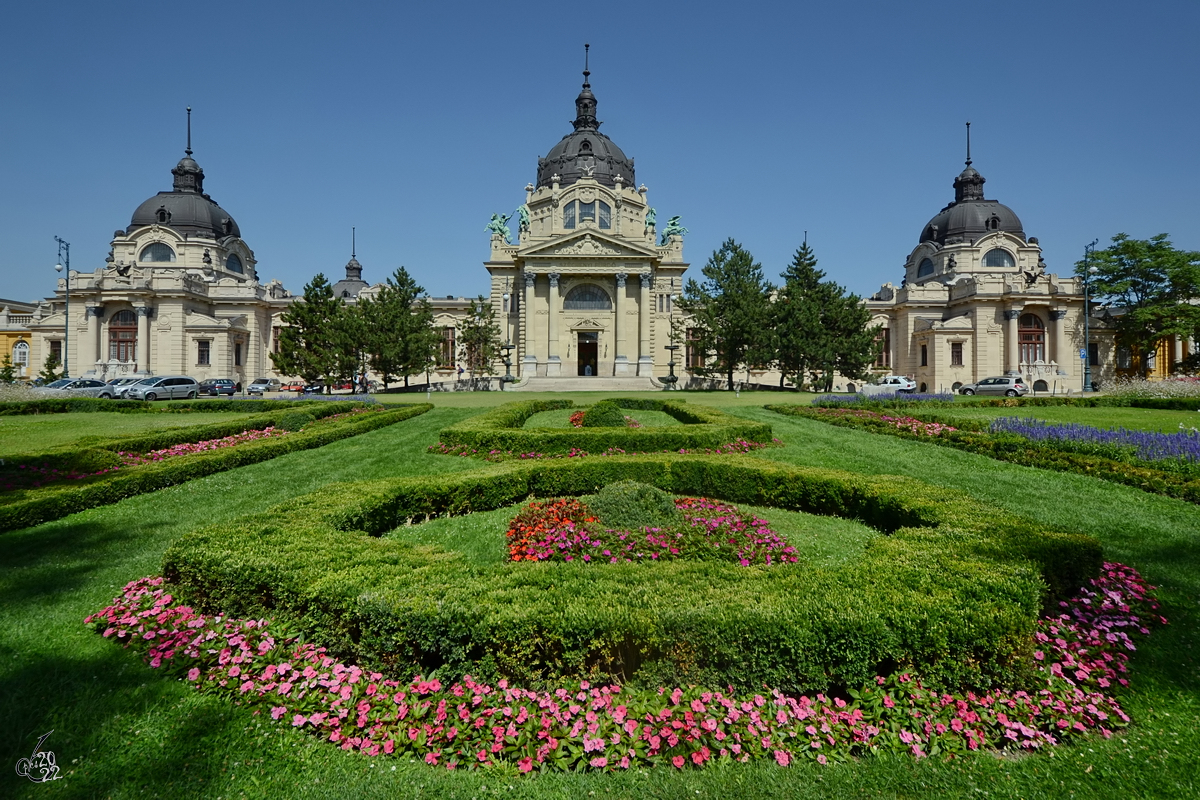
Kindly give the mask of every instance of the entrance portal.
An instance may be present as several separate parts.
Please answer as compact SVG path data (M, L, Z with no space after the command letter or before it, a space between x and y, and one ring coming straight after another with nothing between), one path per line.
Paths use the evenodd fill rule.
M577 375L582 376L593 376L597 375L598 343L598 333L592 332L579 332L577 341L578 367Z

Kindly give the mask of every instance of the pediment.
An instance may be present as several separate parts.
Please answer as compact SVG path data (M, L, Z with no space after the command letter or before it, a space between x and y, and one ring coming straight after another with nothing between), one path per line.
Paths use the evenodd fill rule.
M654 249L626 241L591 228L576 232L568 236L558 237L550 241L535 243L518 251L517 258L562 257L611 258L648 258L657 260L660 254Z

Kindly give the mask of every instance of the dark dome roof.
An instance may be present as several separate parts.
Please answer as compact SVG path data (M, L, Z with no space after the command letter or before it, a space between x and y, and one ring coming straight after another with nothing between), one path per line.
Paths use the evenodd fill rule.
M348 298L357 298L362 289L367 288L369 284L362 280L361 275L362 267L353 254L351 259L346 266L346 278L333 284L332 290L335 297Z
M190 148L172 171L174 178L172 191L159 193L145 201L134 211L128 231L154 224L159 224L189 235L197 234L218 239L228 236L240 236L240 229L229 213L225 211L203 192L203 171L191 157Z
M956 198L926 224L921 233L920 243L933 242L943 245L950 241L974 241L986 234L996 231L1006 231L1025 239L1021 221L1010 208L998 202L984 199L982 186L986 179L971 167L968 159L966 167L954 181Z
M552 176L558 175L560 185L566 186L574 183L581 177L589 176L606 186L615 187L615 178L620 175L626 187L634 184L634 164L612 140L597 130L602 123L595 116L597 102L588 82L589 72L585 67L583 88L576 101L577 117L572 123L575 129L552 148L548 155L538 160L537 187L552 186Z

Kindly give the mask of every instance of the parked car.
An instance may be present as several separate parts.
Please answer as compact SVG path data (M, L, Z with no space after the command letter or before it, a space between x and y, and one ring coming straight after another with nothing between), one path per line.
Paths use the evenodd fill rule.
M1010 397L1024 396L1029 390L1022 378L1002 376L985 378L973 384L968 384L960 387L959 393L965 395L1002 395Z
M874 395L898 392L903 393L913 393L916 388L916 381L905 376L889 375L881 378L873 383L862 386L860 390L863 395Z
M247 388L247 394L254 395L263 395L268 392L277 392L281 390L282 384L277 378L258 378L251 382Z
M116 396L114 389L105 382L91 379L74 379L66 378L57 380L43 386L33 388L34 393L50 394L56 391L66 392L76 396L95 397L110 399Z
M137 377L121 377L109 380L108 384L113 390L113 394L114 398L119 399L124 398L129 387L141 380Z
M304 392L306 387L303 381L291 381L281 386L281 391L288 392Z
M143 379L130 386L126 393L126 399L153 401L159 399L175 399L180 398L193 399L199 395L199 384L192 378L184 376L156 376Z
M232 397L236 391L236 383L231 379L207 379L199 384L199 394L218 397L222 395L227 395Z
M323 383L318 381L313 383L304 385L303 390L304 393L313 394L323 394L325 387Z

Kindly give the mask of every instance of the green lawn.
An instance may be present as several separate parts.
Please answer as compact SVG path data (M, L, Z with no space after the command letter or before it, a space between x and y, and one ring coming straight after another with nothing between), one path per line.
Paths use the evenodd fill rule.
M445 550L461 552L469 563L480 567L500 564L506 560L505 533L511 520L525 507L524 502L486 512L477 512L467 516L435 518L426 522L399 527L388 533L389 537L419 545L438 547ZM817 567L835 567L860 554L870 538L879 534L867 526L853 520L820 516L784 510L742 505L739 510L766 519L776 533L783 535L796 550L801 562ZM603 569L604 564L595 564L596 568Z
M74 413L0 416L0 454L5 454L38 451L75 442L84 437L100 437L107 438L133 435L170 428L187 427L239 419L253 416L247 413L209 412L195 412L186 414L150 413L137 414L125 413Z
M782 417L756 407L797 395L677 393L691 402L705 402L772 425L787 447L761 451L767 458L874 473L911 475L1100 538L1112 558L1130 563L1159 585L1171 625L1155 632L1133 661L1132 686L1120 696L1136 724L1109 740L1089 739L1075 746L1022 757L978 756L951 763L888 756L821 768L813 763L786 770L770 765L719 765L703 771L648 770L618 775L576 774L518 777L514 771L448 772L404 761L350 754L170 680L144 666L137 657L82 627L82 618L106 604L125 582L157 571L165 547L193 526L260 510L333 481L474 469L478 461L425 454L438 428L495 403L537 397L529 393L464 393L421 417L321 448L220 474L22 531L0 535L0 705L5 723L0 732L0 759L11 765L28 754L39 736L54 729L45 747L55 752L66 778L35 786L9 770L0 780L0 797L195 797L580 798L939 797L1200 797L1194 754L1200 750L1200 670L1196 661L1200 612L1200 507L1075 475L1043 472L941 447Z

